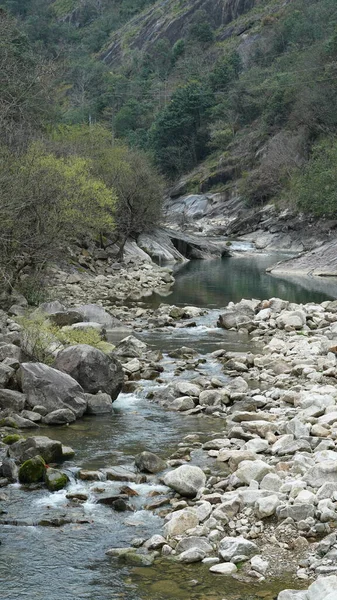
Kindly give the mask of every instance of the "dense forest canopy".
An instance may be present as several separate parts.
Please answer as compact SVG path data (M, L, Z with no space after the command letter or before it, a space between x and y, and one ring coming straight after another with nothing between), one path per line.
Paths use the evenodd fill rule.
M50 234L57 248L64 248L66 232L59 237L56 233L66 221L76 220L78 228L69 227L69 239L85 234L94 240L117 240L122 254L126 238L158 223L163 185L158 169L170 182L189 172L188 189L214 191L232 189L252 205L274 200L323 216L336 216L337 182L335 171L337 116L337 16L335 0L296 0L286 3L275 0L258 0L245 3L243 14L234 14L231 0L215 1L213 10L203 10L204 3L169 1L164 6L151 0L2 0L0 19L0 112L1 270L10 286L28 264L35 269L41 252ZM98 216L89 223L76 218L84 203ZM38 215L52 207L49 233ZM29 243L41 238L36 248L27 248L27 226L34 231ZM27 181L28 164L32 164Z

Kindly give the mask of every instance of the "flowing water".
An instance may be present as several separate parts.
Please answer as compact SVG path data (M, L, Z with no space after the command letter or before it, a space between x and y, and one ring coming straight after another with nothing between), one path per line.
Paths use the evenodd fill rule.
M80 481L75 477L79 468L95 469L118 465L132 468L134 455L145 449L156 452L164 458L171 455L186 434L198 433L201 441L222 431L222 420L203 416L182 417L150 403L145 394L155 383L144 382L144 391L138 394L121 394L114 404L114 413L110 416L85 418L67 427L45 429L43 433L75 448L76 457L64 465L70 478L68 489L52 494L43 489L28 492L16 484L0 490L0 497L5 496L0 506L8 512L1 516L18 524L0 526L0 598L4 600L38 599L45 600L115 600L119 599L142 600L271 600L285 587L300 587L298 583L286 581L247 585L231 578L213 577L203 565L178 565L163 559L150 567L130 566L117 559L107 557L104 552L111 547L128 546L134 537L147 537L160 530L163 521L158 513L144 508L164 493L164 487L151 480L142 484L129 484L139 495L132 498L133 512L116 513L110 507L94 503L98 491L117 492L121 484L108 481L102 476L100 481ZM264 268L274 260L269 257L244 256L225 260L190 263L179 271L173 293L166 299L169 303L207 306L212 309L206 317L199 319L196 328L144 333L143 338L152 345L165 350L183 345L191 345L203 354L217 347L246 350L251 349L248 338L214 328L218 309L231 300L237 301L243 297L265 298L277 295L297 302L322 301L335 296L329 288L319 290L314 281L312 291L308 281L285 282L264 274ZM85 492L89 497L82 505L71 504L66 496L68 491ZM209 361L198 370L224 377L217 362ZM172 380L174 365L165 354L163 379ZM192 455L192 462L206 467L208 463L203 453L196 448ZM65 524L59 527L49 526L57 519L65 519ZM148 302L151 307L164 300L154 296ZM196 373L186 371L185 377L192 378ZM42 521L48 526L36 525Z

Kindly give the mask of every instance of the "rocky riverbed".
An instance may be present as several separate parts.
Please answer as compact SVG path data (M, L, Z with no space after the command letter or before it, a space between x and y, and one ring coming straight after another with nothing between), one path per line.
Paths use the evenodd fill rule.
M23 306L1 314L0 367L1 376L0 409L2 511L7 511L6 487L16 480L33 488L46 485L51 492L65 488L70 504L86 503L88 496L85 491L69 491L69 472L59 465L74 455L72 449L43 435L47 426L70 424L84 414L109 415L122 386L125 394L145 394L149 400L184 417L214 418L214 433L205 437L193 431L179 441L173 454L143 452L136 456L133 468L102 467L95 470L76 470L76 480L95 486L93 501L109 505L116 511L135 511L141 482L155 486L153 498L146 499L146 509L165 521L150 538L135 538L128 547L102 548L102 553L143 566L155 564L157 560L172 560L181 565L201 562L214 575L230 576L242 581L253 582L293 576L299 588L324 575L330 586L336 585L337 519L337 360L337 301L300 305L275 298L263 301L243 300L237 304L230 303L218 317L218 327L250 339L251 352L235 352L222 349L201 355L195 347L180 347L164 355L137 338L142 330L157 329L169 336L173 329L193 328L209 322L211 313L204 309L163 305L156 310L123 306L104 309L98 306L77 304L73 295L68 306L58 302L42 305L39 313L59 328L92 328L104 338L109 333L123 335L113 348L105 342L104 350L83 344L51 347L56 357L52 365L29 360L24 342L24 327L16 315L24 310ZM311 587L307 592L282 592L278 600L312 600ZM48 524L60 526L70 522L86 522L82 514L75 516L70 513L57 522L51 518ZM106 486L105 481L115 481L113 490Z

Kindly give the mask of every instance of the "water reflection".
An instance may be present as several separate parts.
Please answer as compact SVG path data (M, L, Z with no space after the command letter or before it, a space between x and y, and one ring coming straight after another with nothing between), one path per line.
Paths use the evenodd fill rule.
M171 294L164 299L164 303L179 305L190 305L210 307L223 307L230 301L238 302L243 298L252 298L265 299L273 297L279 297L297 303L320 302L337 297L337 279L329 279L295 276L288 276L276 277L266 272L266 269L282 259L284 255L245 254L216 260L202 261L192 261L182 266L176 273L176 281ZM163 300L161 296L155 294L145 302L152 306L158 306Z

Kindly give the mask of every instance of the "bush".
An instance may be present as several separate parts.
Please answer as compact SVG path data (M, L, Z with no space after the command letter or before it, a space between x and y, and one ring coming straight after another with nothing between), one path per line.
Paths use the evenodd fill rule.
M309 162L302 168L300 172L294 175L291 179L287 195L287 199L293 202L302 211L311 213L319 217L331 217L336 218L337 214L337 141L333 138L328 138L315 145Z

